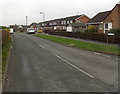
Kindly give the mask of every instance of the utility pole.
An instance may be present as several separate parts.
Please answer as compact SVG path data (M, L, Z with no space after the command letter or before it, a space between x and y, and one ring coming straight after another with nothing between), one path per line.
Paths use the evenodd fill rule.
M26 25L27 27L28 18L26 15Z

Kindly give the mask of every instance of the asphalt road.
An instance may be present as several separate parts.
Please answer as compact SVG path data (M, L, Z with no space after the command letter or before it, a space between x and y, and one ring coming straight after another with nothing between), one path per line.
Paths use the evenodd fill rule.
M60 44L47 40L36 37L31 35L19 33L16 33L12 35L12 44L9 62L6 78L3 89L4 92L110 92L117 92L118 88L118 61L117 56L114 56L85 50L74 48Z

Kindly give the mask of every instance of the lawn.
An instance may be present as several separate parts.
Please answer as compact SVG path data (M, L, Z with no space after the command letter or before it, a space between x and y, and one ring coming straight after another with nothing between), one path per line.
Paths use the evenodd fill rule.
M77 40L76 40L65 38L54 36L44 35L40 34L42 35L38 35L36 34L35 36L50 40L56 42L61 43L67 45L73 45L73 47L75 47L87 50L95 51L105 53L118 55L118 47L107 46L105 45L93 43L85 42ZM120 56L120 53L119 54Z

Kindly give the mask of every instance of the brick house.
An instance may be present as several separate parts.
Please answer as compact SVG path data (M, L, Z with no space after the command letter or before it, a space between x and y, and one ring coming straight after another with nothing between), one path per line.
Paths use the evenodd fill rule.
M85 15L75 15L77 16L72 16L58 19L50 20L51 21L40 22L39 24L41 28L47 29L60 30L66 30L68 25L71 23L85 23L91 19Z
M110 29L115 28L120 28L120 4L116 4L116 5L111 11L101 12L99 13L90 20L87 22L87 26L93 26L97 27L99 33L107 33Z

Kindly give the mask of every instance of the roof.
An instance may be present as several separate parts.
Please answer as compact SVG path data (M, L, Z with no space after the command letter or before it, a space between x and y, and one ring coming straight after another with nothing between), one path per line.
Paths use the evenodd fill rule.
M74 26L72 27L77 26L85 26L85 23L71 23L68 25Z
M77 16L73 16L62 18L56 19L43 22L39 22L41 23L45 23L49 22L58 21L70 20L74 20L84 15L75 15Z
M111 11L107 11L105 12L101 12L99 13L90 20L86 23L92 23L105 21L103 20L108 16Z
M75 15L77 16L72 16L64 18L62 19L67 20L74 20L84 15Z

